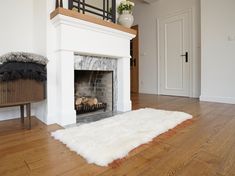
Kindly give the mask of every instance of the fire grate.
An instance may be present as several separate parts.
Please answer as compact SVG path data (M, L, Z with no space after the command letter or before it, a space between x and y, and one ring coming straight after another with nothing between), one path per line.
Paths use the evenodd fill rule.
M104 110L105 113L107 107L107 103L100 103L93 105L83 104L77 105L75 106L77 114L80 114L92 112L100 110Z

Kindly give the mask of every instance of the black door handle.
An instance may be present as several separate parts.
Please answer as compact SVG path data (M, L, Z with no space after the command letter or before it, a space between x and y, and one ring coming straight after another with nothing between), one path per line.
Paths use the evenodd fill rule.
M188 52L187 51L184 55L180 55L185 57L185 62L188 62Z

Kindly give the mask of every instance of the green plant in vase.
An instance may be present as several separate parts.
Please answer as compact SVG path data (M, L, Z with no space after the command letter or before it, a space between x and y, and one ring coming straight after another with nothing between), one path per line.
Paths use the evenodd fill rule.
M134 3L130 1L126 0L122 0L124 1L121 1L117 9L118 13L119 13L119 17L118 20L119 24L123 25L122 26L130 28L132 25L134 21L133 14L132 16L132 12L134 5Z

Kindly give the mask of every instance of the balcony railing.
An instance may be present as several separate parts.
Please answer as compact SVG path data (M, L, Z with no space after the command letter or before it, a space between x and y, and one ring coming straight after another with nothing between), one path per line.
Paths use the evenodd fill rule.
M100 17L104 20L110 20L115 23L116 21L116 0L97 0L95 1L100 1L100 4L103 4L98 7L94 5L87 3L86 0L68 0L68 7L70 10L74 10L74 9L80 13L87 14L85 13L89 13ZM56 0L56 7L63 7L63 0Z

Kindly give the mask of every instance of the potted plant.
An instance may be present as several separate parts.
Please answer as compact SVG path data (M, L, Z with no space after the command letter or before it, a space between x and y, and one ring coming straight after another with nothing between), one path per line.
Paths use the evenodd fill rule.
M119 16L118 20L119 24L121 24L123 26L130 28L132 25L134 21L133 14L132 16L132 12L134 5L134 3L128 0L124 0L122 1L121 1L119 5L117 11L118 9Z

